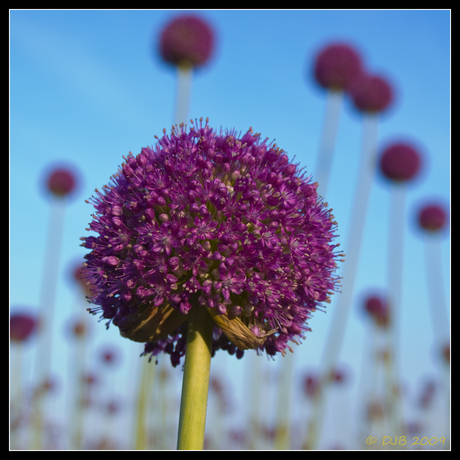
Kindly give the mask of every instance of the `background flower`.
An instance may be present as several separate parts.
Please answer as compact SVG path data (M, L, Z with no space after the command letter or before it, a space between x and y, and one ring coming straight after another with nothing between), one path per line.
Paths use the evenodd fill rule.
M169 22L164 28L161 33L159 48L162 58L170 64L177 65L185 65L200 66L205 64L211 56L214 45L214 33L210 25L204 19L194 15L179 15Z

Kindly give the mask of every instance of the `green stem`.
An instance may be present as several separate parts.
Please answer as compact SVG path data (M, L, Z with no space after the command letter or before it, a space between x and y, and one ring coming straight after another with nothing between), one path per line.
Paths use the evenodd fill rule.
M204 446L204 440L211 357L212 334L214 322L204 307L195 304L189 312L186 349L181 400L177 450L202 450Z

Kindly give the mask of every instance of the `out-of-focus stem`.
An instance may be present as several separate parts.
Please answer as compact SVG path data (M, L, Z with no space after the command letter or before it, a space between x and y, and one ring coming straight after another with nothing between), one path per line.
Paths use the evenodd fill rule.
M281 365L282 370L278 387L279 393L277 404L277 421L274 446L276 450L288 450L290 447L290 431L291 399L291 384L293 377L293 364L295 356L295 353L288 353L283 358Z
M42 449L42 444L43 395L47 392L40 390L50 377L50 369L52 346L52 327L60 256L66 203L66 197L53 200L51 207L49 226L46 245L44 275L40 300L40 308L39 325L37 333L36 368L36 384L40 389L34 402L34 433L32 447L34 449Z
M178 65L177 68L177 81L176 100L176 104L175 123L179 125L187 122L189 109L191 89L192 73L193 66L188 65Z
M431 318L435 340L438 347L442 347L443 344L448 344L450 339L450 324L444 292L441 257L441 251L439 235L430 235L425 236L425 249L427 281L427 286L430 304Z
M324 197L326 196L328 183L337 133L343 98L343 91L328 91L327 95L326 110L321 143L316 172L316 180L318 183L318 187L317 192Z
M406 192L404 183L395 183L391 185L390 212L390 220L388 254L388 277L387 286L388 303L390 322L387 331L387 340L388 360L385 365L387 388L387 401L390 418L390 426L395 435L399 435L402 428L401 417L401 407L400 390L398 386L399 376L398 362L399 342L399 327L402 304L402 291L404 239L405 205L405 196Z
M149 360L143 360L141 365L142 369L140 381L140 386L138 395L136 417L135 442L135 450L146 450L148 445L147 440L146 421L147 397L147 393L149 389L149 383L153 383L150 380L151 366L155 365L147 361Z
M425 239L426 271L427 275L427 284L431 315L431 321L433 326L435 349L438 359L441 365L440 369L442 385L442 389L444 393L446 404L447 427L450 428L450 358L446 360L442 353L445 346L450 345L450 320L444 293L444 289L442 271L441 251L439 234L426 234Z
M260 405L260 384L259 386L261 375L261 358L254 350L248 358L247 362L249 366L248 375L250 379L250 402L249 406L250 410L250 437L249 446L250 450L257 450L259 447L259 443L261 434Z
M343 268L342 292L337 295L337 300L331 326L325 348L322 366L319 395L315 398L312 417L308 428L307 439L304 445L305 449L315 449L320 435L325 404L325 395L329 381L329 376L334 371L346 329L346 324L351 303L360 251L368 202L375 171L377 152L377 136L378 118L377 114L365 114L363 121L363 137L360 164L360 168L351 217L351 225L349 229L347 245L344 249L346 259Z

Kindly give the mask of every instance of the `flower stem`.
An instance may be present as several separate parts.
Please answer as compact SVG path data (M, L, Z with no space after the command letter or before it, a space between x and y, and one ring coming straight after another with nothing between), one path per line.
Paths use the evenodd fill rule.
M181 400L177 450L202 450L204 446L204 439L209 381L211 358L212 335L214 322L204 307L196 305L189 312L186 349Z
M343 104L343 91L328 91L327 98L326 112L325 117L321 144L316 172L316 180L318 183L317 193L323 197L326 197L328 181L330 175L333 153L337 136L341 108Z
M367 208L375 172L377 145L377 138L378 118L377 114L366 114L363 120L363 133L359 175L352 212L351 227L349 231L346 253L346 261L343 268L343 277L344 281L332 321L325 347L322 363L322 373L320 379L321 391L314 400L313 413L310 421L306 440L304 444L304 449L314 450L320 438L326 401L325 400L326 388L329 383L329 377L334 370L338 359L345 334L348 315L353 298L353 292L359 257L364 231Z
M190 97L191 92L192 72L192 67L187 65L179 65L177 68L177 80L176 101L176 105L175 122L178 126L181 123L186 123L189 109Z

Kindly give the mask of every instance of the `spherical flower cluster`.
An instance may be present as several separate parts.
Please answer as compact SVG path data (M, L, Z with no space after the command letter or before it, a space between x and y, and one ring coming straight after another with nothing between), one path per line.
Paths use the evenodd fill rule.
M28 339L35 330L37 326L37 320L29 314L23 313L16 313L11 315L10 320L10 340L14 342L22 342Z
M447 220L447 216L445 211L441 205L435 204L427 204L420 210L418 218L420 227L430 232L437 232L445 227Z
M403 142L398 142L390 145L383 150L380 159L380 168L384 176L390 180L399 182L408 181L414 178L420 170L421 162L421 157L418 151L413 146Z
M200 66L206 63L210 57L212 53L214 45L214 34L210 26L203 19L190 15L185 15L173 19L162 31L159 44L161 56L167 63L178 66Z
M350 89L353 103L358 110L369 113L380 113L387 109L393 101L393 91L387 80L379 76L367 74L363 72L358 77L354 79L353 83Z
M390 321L389 310L387 302L381 297L376 295L374 295L367 298L365 302L365 310L371 317L374 321L377 326L384 328L388 326Z
M206 308L216 324L213 333L213 355L219 348L241 357L244 349L265 350L268 355L285 354L289 341L296 343L304 336L310 316L336 290L339 278L334 275L339 254L333 241L337 223L316 192L317 184L312 184L276 145L260 139L251 129L242 136L235 131L216 132L200 119L187 131L183 125L161 138L155 148L143 148L137 156L130 154L108 185L91 200L97 210L89 229L99 234L82 238L84 246L92 251L85 256L85 273L95 288L89 301L97 307L89 309L119 328L123 336L145 344L144 354L154 356L162 352L170 354L173 365L177 365L185 352L187 315L191 308Z
M351 46L341 43L334 43L322 49L316 58L314 66L314 75L317 82L324 88L337 91L341 91L349 89L354 80L361 73L361 59L359 55Z
M68 195L75 189L76 184L75 175L69 169L61 168L53 170L49 177L48 176L47 186L49 190L52 194L56 196L61 197Z

